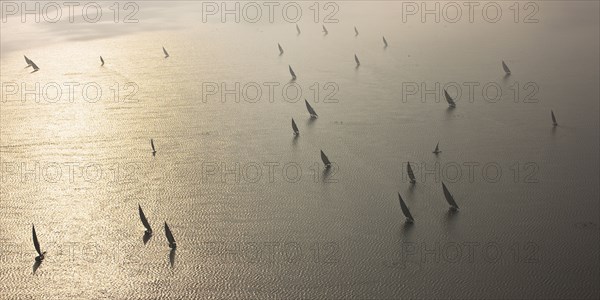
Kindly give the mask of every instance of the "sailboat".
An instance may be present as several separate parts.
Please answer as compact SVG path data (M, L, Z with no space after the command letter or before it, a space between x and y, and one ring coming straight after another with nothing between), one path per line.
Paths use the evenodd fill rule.
M284 51L280 44L278 42L278 48L280 52L280 56L281 55L285 52Z
M151 142L152 152L152 153L154 157L157 151L155 149L154 142L153 144L153 139L151 139L150 144Z
M175 249L177 246L174 238L166 222L164 224L165 234L167 239L169 243L169 247L173 249Z
M292 124L293 134L295 135L299 135L299 131L297 126L293 118L292 119Z
M292 80L295 80L296 79L296 75L292 68L290 67L292 66L287 66L289 67L289 71L292 77Z
M30 73L32 73L36 72L40 69L39 68L34 62L30 60L31 65L34 70Z
M169 55L165 48L163 46L162 49L165 55L165 58L168 58L169 56Z
M383 39L384 47L387 48L388 46L387 40L386 40L384 36Z
M359 34L358 30L357 29L355 25L354 29L355 33L355 36L358 36Z
M328 31L324 25L322 25L322 28L325 35L329 34L328 33Z
M103 66L105 62L104 61L102 57L103 56L100 56L101 66Z
M410 162L408 162L407 165L407 172L411 183L414 184L416 183L416 179L413 171L411 167Z
M318 116L314 109L312 107L307 101L305 98L305 102L306 106L311 118L317 118Z
M398 194L399 200L402 211L406 218L406 223L413 223L414 221L414 220L408 208L404 202L399 192Z
M138 209L140 218L142 223L146 229L145 234L148 235L152 235L153 232L151 227L143 212L143 211L140 205L138 203Z
M511 73L510 69L508 67L504 61L502 61L502 65L503 69L507 75L510 75Z
M557 126L558 124L556 120L555 116L553 112L553 110L551 110L551 115L553 123L553 126Z
M38 256L34 259L38 262L40 262L44 259L46 252L42 252L40 248L39 242L37 236L34 225L32 223L32 233L33 241L35 249L38 254Z
M442 184L444 195L446 199L450 206L450 210L453 211L457 211L459 208L456 203L453 197L448 190L444 183L442 181Z
M297 35L300 35L301 33L301 31L298 25L296 24Z
M328 158L321 149L320 155L321 153L321 158L325 166L325 168L329 168L331 165L331 163Z
M456 106L456 104L454 100L447 92L444 88L444 94L446 99L448 103L450 108L455 108Z
M435 150L433 152L434 154L438 154L442 152L439 150L439 141L436 145Z
M356 67L360 66L360 62L356 54L354 56L356 64Z
M28 65L24 68L26 68L33 66L31 64L31 60L27 58L24 54L24 58L27 64Z

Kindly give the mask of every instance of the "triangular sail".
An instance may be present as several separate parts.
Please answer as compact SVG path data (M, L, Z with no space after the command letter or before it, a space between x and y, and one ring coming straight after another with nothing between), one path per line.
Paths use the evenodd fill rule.
M442 151L439 150L439 141L436 145L434 152L434 153L438 153Z
M355 25L354 29L355 33L355 36L358 36L359 34L358 30L357 29Z
M151 145L153 152L157 152L155 150L154 142L153 144L153 139L151 139L150 143L151 141Z
M551 115L553 123L554 126L555 124L555 126L559 124L557 122L555 116L553 112L553 110L551 110Z
M444 195L447 201L450 205L452 207L456 209L458 209L458 207L453 197L448 190L443 182L442 183L442 184Z
M284 51L280 44L278 42L278 48L280 52L281 55L282 53L283 55Z
M358 66L360 65L360 62L356 54L354 56L357 67Z
M407 172L411 182L413 183L416 182L416 179L413 171L411 167L410 162L409 161L407 164Z
M34 246L37 253L41 256L42 254L39 243L35 229L34 225L32 223L32 233Z
M502 65L503 69L504 70L506 74L511 74L511 71L510 70L504 61L502 61Z
M152 229L140 205L138 203L138 209L141 221L144 226L148 232L152 233Z
M308 111L311 117L315 117L319 116L317 114L310 104L308 103L306 99L305 98L305 103Z
M322 25L323 32L326 34L328 34L328 31L324 25Z
M320 152L322 160L325 166L328 167L332 164L331 163L328 158L321 149L321 152Z
M444 88L444 94L447 101L450 107L456 107L456 104L454 100L447 92Z
M30 67L31 65L31 60L27 57L24 55L24 58L27 64L27 67Z
M301 32L301 31L298 25L296 24L297 35L298 34L302 33Z
M401 208L405 217L411 221L413 220L413 218L408 208L404 202L400 194L398 193L399 200Z
M103 56L100 56L101 66L103 66L105 62L104 61L102 57Z
M386 41L385 37L383 37L383 42L385 47L389 46L388 45L387 40Z
M175 240L166 222L164 223L165 233L166 237L170 245L171 243L171 245L175 244Z
M165 58L169 57L169 55L165 48L163 46L162 48L165 55Z
M296 80L294 79L296 79L296 75L294 71L293 70L289 64L288 68L289 66L289 71L292 77L292 79Z
M34 72L39 70L39 68L34 62L30 60L31 65L34 70Z
M298 128L293 118L292 119L292 127L294 134L298 134L299 132Z

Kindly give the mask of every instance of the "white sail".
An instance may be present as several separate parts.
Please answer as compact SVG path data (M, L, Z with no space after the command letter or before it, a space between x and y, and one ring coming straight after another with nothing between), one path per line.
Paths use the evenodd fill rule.
M414 221L414 220L408 208L404 202L399 192L398 194L399 200L402 211L406 218L406 222L409 223L413 223Z
M502 65L503 69L504 70L506 74L511 74L511 71L510 70L504 61L502 61Z
M331 165L331 163L328 158L321 149L321 152L320 152L322 160L326 168L329 168Z

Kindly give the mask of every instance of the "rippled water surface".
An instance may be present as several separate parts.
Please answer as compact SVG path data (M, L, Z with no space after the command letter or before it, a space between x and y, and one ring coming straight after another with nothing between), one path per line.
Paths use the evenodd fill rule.
M526 298L596 298L599 294L599 72L599 2L543 2L537 15L539 23L514 23L508 3L500 2L505 12L502 22L422 22L417 18L402 23L400 2L347 2L339 2L338 23L327 23L328 35L313 21L309 3L301 2L305 16L299 23L302 33L280 18L273 22L201 22L201 4L139 2L139 23L57 24L2 23L0 154L3 181L0 190L0 298L93 299L174 298ZM455 110L448 109L440 87L453 82L463 91ZM35 252L30 238L32 222L47 256L41 265L34 265ZM155 233L145 244L137 204L142 205ZM443 180L461 208L458 213L450 214L440 186ZM406 226L397 198L398 191L411 210L416 223ZM169 251L162 222L167 221L178 243L177 251ZM23 53L41 67L35 74L24 68ZM335 166L327 172L322 166L319 151L323 150ZM411 186L404 168L410 161L418 180ZM310 121L304 104L305 97L320 116ZM503 59L512 68L512 76L505 77L500 64ZM21 101L23 85L32 91L37 82L41 87ZM297 122L301 135L292 137L291 118ZM291 65L299 78L291 83L287 65ZM553 128L549 110L554 110L560 126ZM233 90L238 82L239 95L220 93L224 89ZM64 89L60 99L53 100L57 85ZM158 153L153 157L149 142L152 137ZM406 88L419 87L415 95L406 95ZM15 84L20 88L14 96L7 89ZM442 154L431 153L439 140ZM360 58L361 66L355 69L354 53ZM167 48L171 57L164 59L161 47ZM447 90L456 97L456 88L450 84ZM383 48L382 36L386 37L390 47ZM286 51L279 57L278 42ZM262 94L255 100L257 85ZM67 87L76 83L72 95ZM101 68L99 55L107 62Z

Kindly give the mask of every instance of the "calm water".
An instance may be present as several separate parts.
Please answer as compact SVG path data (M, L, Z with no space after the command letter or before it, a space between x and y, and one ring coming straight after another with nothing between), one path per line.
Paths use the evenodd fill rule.
M0 144L2 179L0 197L0 298L96 299L167 298L525 298L597 298L599 294L599 87L599 2L557 2L539 3L538 24L514 23L507 3L500 2L505 14L501 22L420 22L418 17L402 23L400 2L338 2L337 24L326 24L329 34L324 36L305 2L300 36L289 22L222 23L216 17L203 24L200 4L139 2L138 24L67 22L44 24L9 22L2 25ZM463 88L455 110L448 110L440 88L426 98L421 86L430 89L454 82ZM35 224L46 259L33 273L35 252L31 242L31 222ZM137 204L142 206L156 233L145 245ZM461 209L457 214L449 214L440 185L444 180ZM406 226L398 202L399 191L412 212L416 224ZM293 66L302 95L296 98L293 86L283 98L284 86L291 85L288 65ZM179 247L170 254L162 223L168 221ZM318 154L321 148L336 165L328 172L324 171ZM409 160L417 176L417 185L409 185L404 166ZM24 67L23 53L42 69L31 75ZM231 91L238 81L242 98L221 94L222 84ZM23 84L31 91L38 82L41 90L20 102ZM320 116L311 122L304 106L305 97ZM93 87L82 97L84 84L99 86L102 94L96 101ZM301 133L293 138L289 119L294 118ZM403 96L403 88L418 86L417 95ZM502 59L510 66L514 74L504 78ZM553 129L549 110L556 112L559 126ZM63 87L62 97L54 101L56 84ZM148 141L153 137L158 152L154 158ZM15 96L6 91L11 83L20 87ZM431 152L439 140L442 152L438 157ZM220 89L216 95L202 95L215 85ZM501 99L492 103L496 88L501 91ZM262 96L252 102L258 85ZM469 85L473 86L475 96L468 98ZM278 57L277 42L286 52ZM171 56L164 60L161 45ZM483 86L488 86L488 98L482 95ZM354 53L362 62L355 68ZM390 45L383 49L382 34ZM79 84L70 94L69 83ZM100 68L99 55L107 62ZM353 26L361 33L355 38Z

